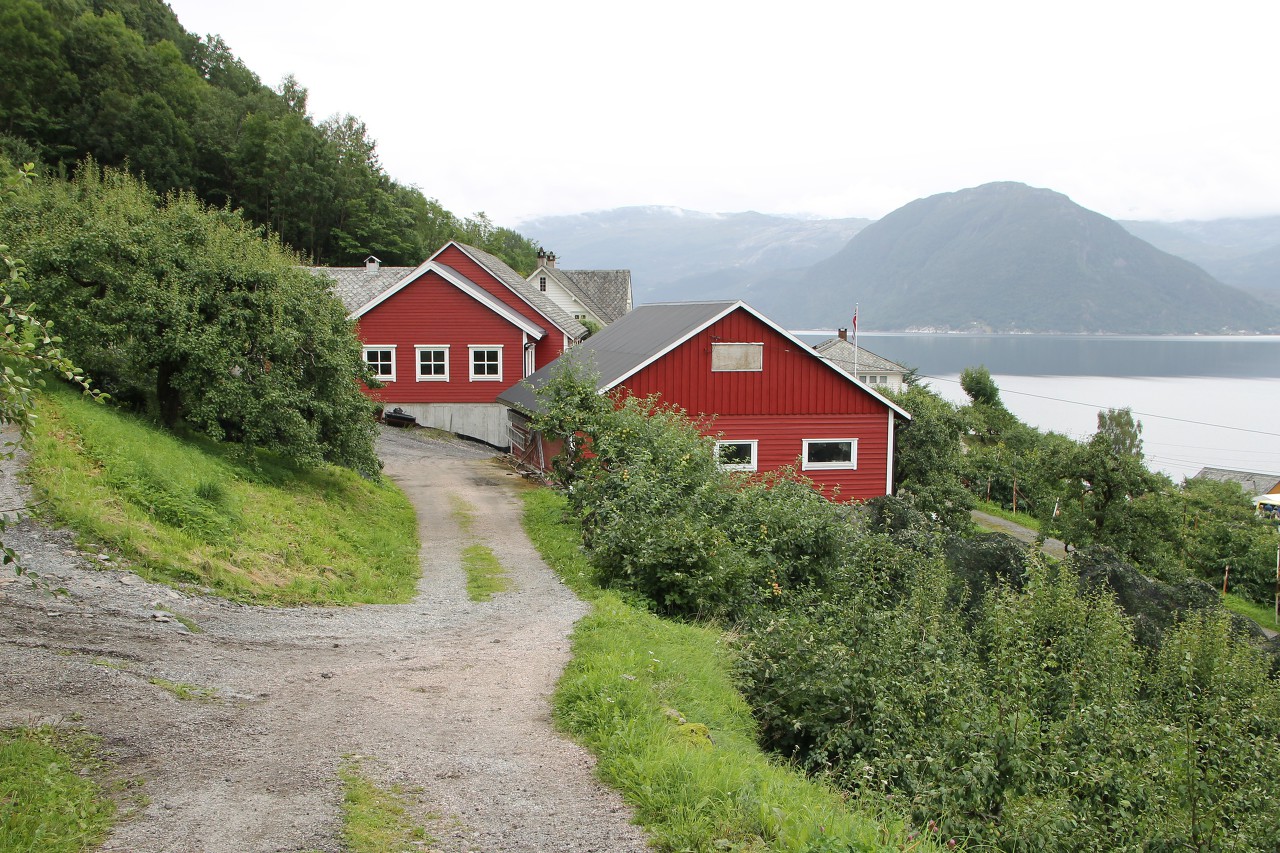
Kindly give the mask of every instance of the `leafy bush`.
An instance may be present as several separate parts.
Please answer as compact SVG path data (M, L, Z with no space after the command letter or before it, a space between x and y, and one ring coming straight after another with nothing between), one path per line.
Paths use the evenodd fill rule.
M789 594L786 608L756 615L741 628L740 676L755 708L765 742L814 772L834 775L851 791L888 794L908 807L918 826L935 825L943 835L1003 850L1274 849L1276 825L1256 817L1274 811L1278 787L1268 762L1280 745L1280 691L1264 657L1235 638L1225 617L1206 611L1170 628L1163 645L1153 653L1134 641L1132 623L1105 590L1084 588L1075 572L1033 560L1025 564L1021 588L995 581L968 626L947 606L957 581L936 559L914 551L899 595L885 598L872 575L865 592Z
M87 162L70 182L45 181L0 209L0 234L26 257L28 277L14 292L21 299L38 299L66 337L65 351L119 402L147 412L171 427L183 423L213 438L276 451L306 465L334 462L373 476L378 472L371 407L356 383L365 374L359 343L341 305L325 286L299 267L300 259L228 209L210 209L189 194L173 194L162 199L130 176Z

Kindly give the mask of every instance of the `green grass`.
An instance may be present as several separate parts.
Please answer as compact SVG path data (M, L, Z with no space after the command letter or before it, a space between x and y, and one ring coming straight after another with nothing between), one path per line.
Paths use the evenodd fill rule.
M168 614L176 621L183 625L189 631L194 634L204 633L203 629L192 619L164 606L158 606L157 610L161 611Z
M500 562L488 547L476 544L467 547L462 553L462 560L467 579L467 596L473 601L490 601L494 594L505 592L511 588L511 582Z
M88 850L103 841L115 817L116 805L95 779L102 767L94 753L95 740L83 733L43 726L0 730L0 850L52 853Z
M1232 612L1253 620L1263 627L1272 630L1280 630L1280 623L1276 622L1274 604L1270 605L1258 604L1231 593L1222 596L1223 605Z
M343 816L343 840L349 853L417 853L436 841L410 814L410 793L398 785L387 788L380 787L364 775L358 761L349 758L338 770L344 787Z
M333 467L305 471L262 453L250 465L235 456L232 448L203 440L185 440L137 418L63 392L41 398L37 424L27 444L31 452L30 475L49 512L88 541L107 544L148 579L207 587L228 598L270 604L403 603L415 596L419 565L415 515L406 497L390 482L372 483L347 470Z
M450 500L452 511L452 515L461 530L465 533L469 533L474 525L474 508L464 499L459 496L450 494Z
M217 691L213 688L205 687L184 682L176 682L157 676L149 678L149 683L165 690L180 700L187 701L193 700L210 701L216 698Z
M593 573L579 547L576 527L564 520L564 499L546 488L525 491L525 527L544 558L578 594L593 601L593 613L580 621L573 634L573 658L558 686L553 705L557 724L597 754L599 776L622 792L660 851L799 851L830 853L859 850L922 849L907 841L902 821L877 805L861 812L838 792L763 754L755 740L755 726L750 710L730 678L732 653L726 634L713 626L697 626L666 621L595 585Z
M976 502L975 508L980 511L995 516L1038 532L1041 530L1041 521L1035 517L1021 512L1015 513L994 502L980 501Z

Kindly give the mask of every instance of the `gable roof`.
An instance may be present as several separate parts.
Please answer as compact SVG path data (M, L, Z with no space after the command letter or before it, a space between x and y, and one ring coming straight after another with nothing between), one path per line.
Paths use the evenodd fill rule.
M435 253L431 260L435 259L450 246L455 246L500 281L527 304L576 342L587 334L587 329L543 293L534 287L503 261L490 253L456 241L451 241Z
M411 267L382 267L372 271L361 265L360 267L312 267L307 270L313 274L329 279L333 290L343 304L349 314L372 300L380 293L393 287L417 268Z
M489 309L536 339L542 339L546 334L545 329L529 320L450 267L433 261L428 261L415 268L399 267L369 270L364 267L351 268L314 267L309 270L314 274L326 277L334 282L334 290L347 309L350 319L362 316L427 273L433 272Z
M1280 475L1241 471L1236 470L1210 467L1204 467L1195 475L1193 479L1204 479L1222 482L1234 482L1240 485L1250 497L1270 493L1280 487Z
M847 372L853 373L855 362L859 373L866 371L881 373L907 373L908 369L901 365L891 361L845 339L837 337L825 340L813 347L817 352L830 359Z
M572 349L567 357L584 359L599 374L598 391L604 393L620 385L628 378L673 350L723 317L740 308L796 345L799 351L811 353L817 362L836 372L905 419L911 419L907 412L830 361L823 358L800 340L745 303L740 301L657 303L641 305ZM535 390L550 381L559 358L502 393L497 400L511 407L531 412L539 409Z
M631 270L572 270L541 266L534 275L548 275L558 282L606 325L610 324L628 312L631 302Z

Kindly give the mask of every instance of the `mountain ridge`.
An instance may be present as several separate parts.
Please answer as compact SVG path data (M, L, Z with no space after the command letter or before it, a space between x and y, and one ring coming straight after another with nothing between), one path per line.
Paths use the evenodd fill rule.
M638 301L740 297L790 325L812 325L862 304L865 328L988 331L1139 333L1233 333L1280 329L1280 311L1215 278L1186 257L1162 250L1134 234L1151 233L1167 247L1181 243L1184 254L1251 266L1257 293L1265 295L1265 282L1276 282L1267 259L1280 271L1280 217L1180 223L1120 223L1080 206L1061 193L1014 182L997 182L913 201L879 220L816 220L754 213L708 214L656 205L527 220L520 226L572 266L587 265L583 255L604 266L632 265ZM820 258L841 232L850 234L843 245Z

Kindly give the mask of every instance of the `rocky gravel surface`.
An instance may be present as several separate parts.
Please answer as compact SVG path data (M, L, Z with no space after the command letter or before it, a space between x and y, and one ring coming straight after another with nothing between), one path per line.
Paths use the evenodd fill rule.
M38 579L0 575L0 725L48 722L80 725L100 736L120 778L140 780L144 803L116 826L103 851L340 851L340 764L353 756L376 783L416 789L419 814L434 839L423 848L440 851L641 851L648 847L619 796L595 780L591 755L553 730L549 697L569 655L568 632L586 609L546 567L520 528L519 478L476 445L387 430L379 442L387 473L406 491L418 510L422 571L418 597L409 605L342 608L264 608L146 582L122 567L102 548L28 520L3 535ZM512 577L516 588L484 604L468 601L460 554L473 543L488 545ZM0 478L0 507L15 507L29 499L9 469ZM459 500L473 508L475 522L464 532L453 518ZM165 684L188 685L193 697L180 700Z

